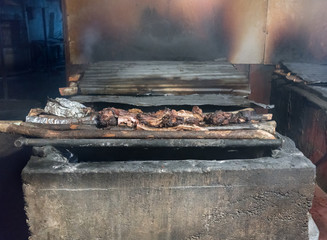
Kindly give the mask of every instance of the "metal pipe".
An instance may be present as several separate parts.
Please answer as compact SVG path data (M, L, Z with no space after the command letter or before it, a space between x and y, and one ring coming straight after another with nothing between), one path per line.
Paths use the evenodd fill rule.
M258 147L268 147L274 149L278 148L283 144L281 139L268 140L254 139L44 139L26 138L22 137L18 139L14 143L16 147L31 146L35 146L39 147L43 146L66 147L142 147L146 148L155 147L174 147L178 148L187 147L217 147L221 148Z

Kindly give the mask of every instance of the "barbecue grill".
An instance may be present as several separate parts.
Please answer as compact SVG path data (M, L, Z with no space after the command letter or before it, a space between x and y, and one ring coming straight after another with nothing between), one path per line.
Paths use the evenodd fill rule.
M223 131L228 132L227 137L205 137L206 133L194 131L163 134L157 128L143 138L144 130L116 130L114 137L104 138L55 139L43 138L21 138L16 141L17 146L34 146L34 154L23 172L26 207L32 239L266 239L307 239L307 214L313 191L315 170L311 162L300 153L289 139L273 131L271 139L250 136L251 131L262 131L251 121L245 124L209 126L206 132ZM125 109L138 108L145 112L166 108L191 110L193 106L200 106L206 113L220 110L231 112L250 107L258 108L265 113L271 106L249 100L250 86L251 65L272 61L265 52L270 46L265 48L267 20L271 20L268 9L274 12L278 6L267 1L200 1L117 1L104 0L92 1L70 0L64 2L66 30L66 50L68 75L67 87L60 89L62 95L98 110L108 106ZM238 137L229 137L230 132L237 133Z

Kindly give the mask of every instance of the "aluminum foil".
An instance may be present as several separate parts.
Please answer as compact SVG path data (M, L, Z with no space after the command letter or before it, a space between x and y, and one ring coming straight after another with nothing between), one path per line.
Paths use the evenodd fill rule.
M43 117L37 116L27 116L25 120L27 122L31 123L50 124L79 124L96 125L97 123L97 117L94 115L92 116L81 118L58 118L42 116Z
M44 110L46 114L50 114L61 117L74 118L83 118L89 116L93 112L91 108L89 108L78 102L69 100L64 98L58 98L54 99L49 99L46 106Z

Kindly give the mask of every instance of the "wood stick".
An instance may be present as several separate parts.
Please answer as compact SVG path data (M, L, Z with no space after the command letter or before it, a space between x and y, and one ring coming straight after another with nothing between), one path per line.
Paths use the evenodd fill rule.
M72 96L77 94L78 92L78 87L65 87L63 88L59 88L60 95L63 96Z
M47 138L64 139L82 139L105 138L130 139L275 139L274 135L271 134L263 130L242 130L232 131L228 130L208 131L145 131L141 130L129 131L97 130L85 130L63 131L57 131L45 129L27 127L12 124L6 128L6 132L11 133L19 134L31 137Z
M166 128L160 128L160 129L152 127L148 127L144 125L140 124L136 125L138 130L153 131L157 132L158 131L183 131L181 130L188 131L213 131L222 130L226 131L247 130L263 130L274 135L276 133L275 129L276 129L276 121L269 121L267 122L263 122L248 124L232 124L224 126L203 127L191 125L181 125L176 127ZM53 124L31 123L22 122L16 121L16 125L32 128L38 128L59 131L82 130L101 130L94 125L76 124ZM134 131L133 128L124 127L120 127L116 126L117 127L110 127L110 131ZM0 123L0 128L5 125ZM13 122L8 122L7 127Z
M81 74L76 74L69 76L69 77L68 81L71 82L78 82L80 80L81 76Z
M79 130L98 130L98 128L94 125L76 124L50 124L34 123L30 123L24 122L20 124L20 126L32 128L36 128L52 130L60 131Z
M251 130L263 130L272 134L275 134L276 132L276 125L277 125L275 121L269 121L265 122L253 123L247 124L249 123L239 124L231 124L223 126L211 126L205 128L208 130Z
M0 132L3 133L8 133L8 127L14 124L19 125L23 122L21 121L0 121Z
M287 79L294 82L298 83L302 82L306 82L299 77L291 74L291 72L286 73L281 69L277 69L273 72L281 76L283 76Z

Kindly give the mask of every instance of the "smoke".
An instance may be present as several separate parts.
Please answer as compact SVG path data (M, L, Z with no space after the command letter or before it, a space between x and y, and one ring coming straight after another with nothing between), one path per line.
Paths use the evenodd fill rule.
M84 32L82 40L82 58L84 62L90 62L114 60L211 60L226 56L226 48L222 41L222 37L218 35L221 30L219 27L219 22L213 21L203 22L201 26L201 34L196 30L192 24L184 21L175 21L170 18L161 16L154 8L146 8L141 15L139 23L137 28L123 32L111 31L105 31L100 26L87 28Z
M81 53L82 62L91 62L97 59L93 59L94 50L96 46L101 40L101 35L100 31L98 31L96 27L88 27L90 28L86 28L86 29L81 40L82 46L82 55Z

